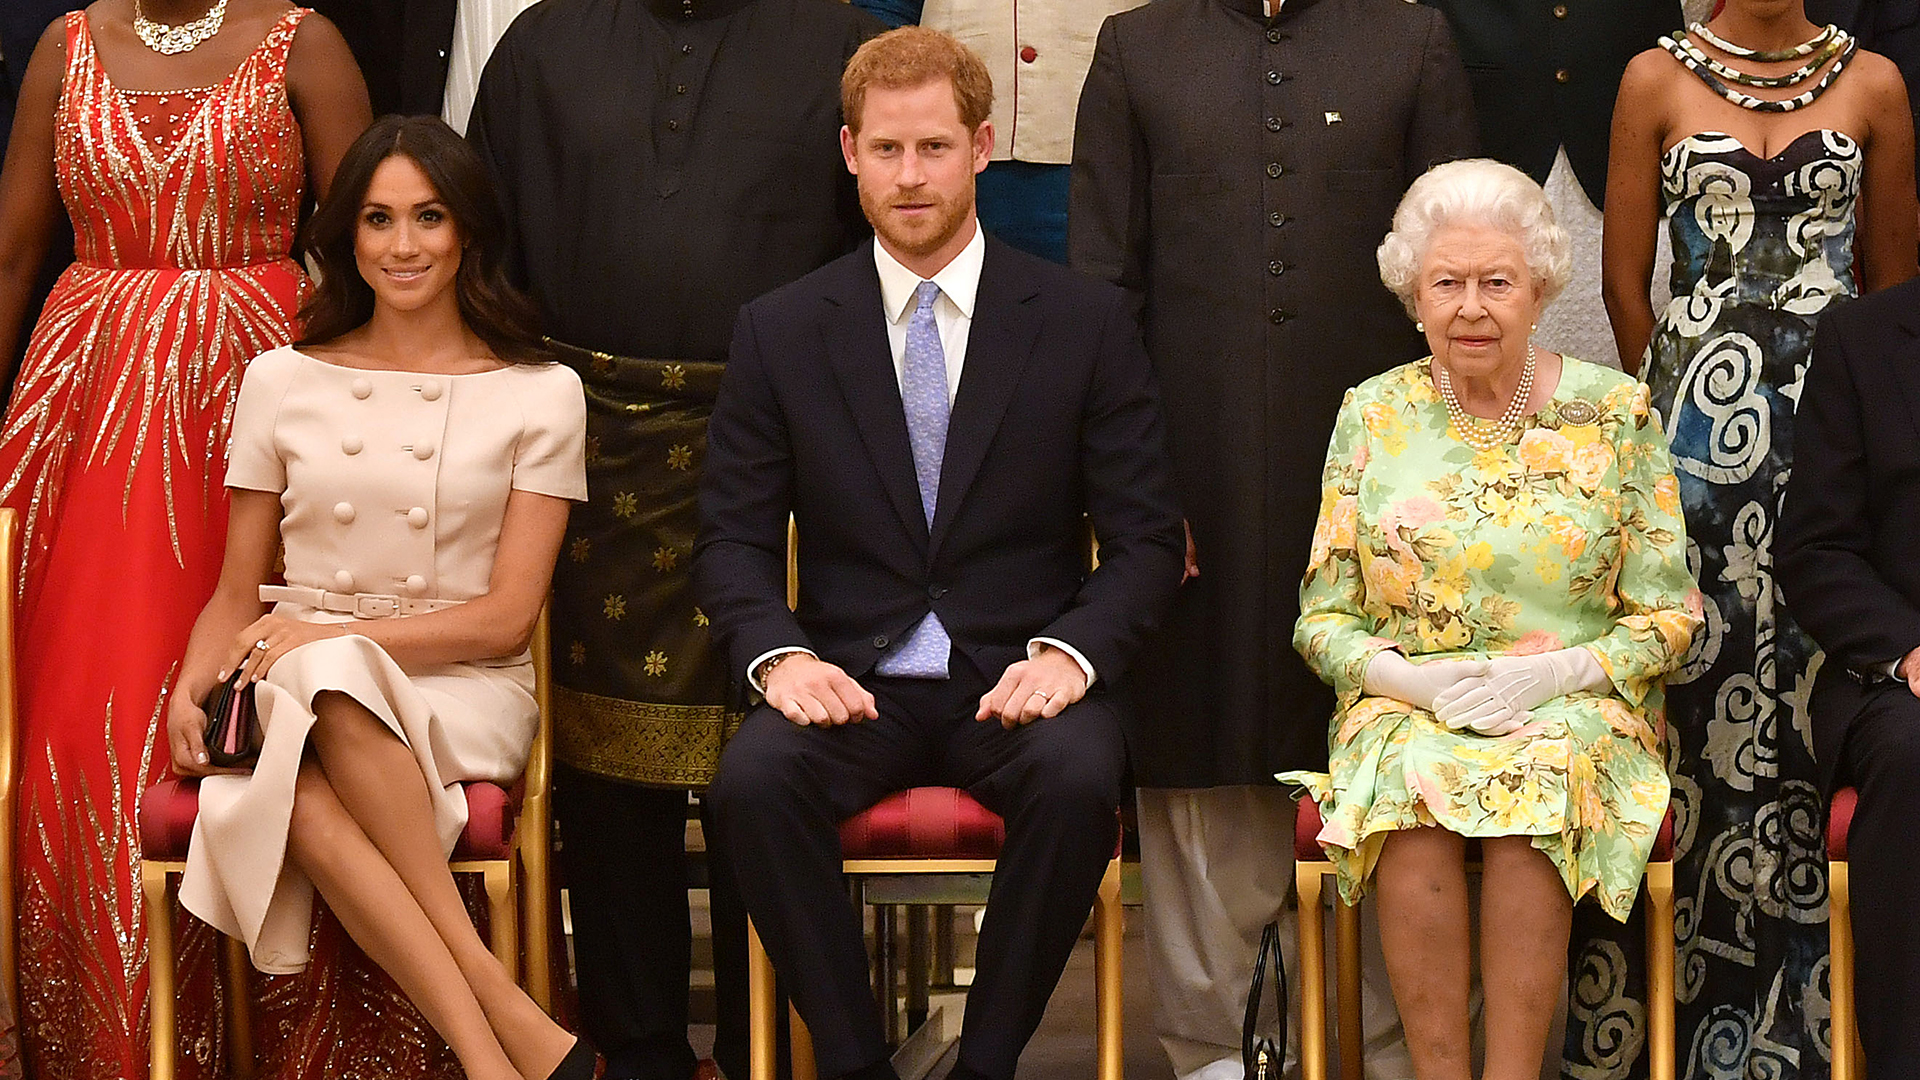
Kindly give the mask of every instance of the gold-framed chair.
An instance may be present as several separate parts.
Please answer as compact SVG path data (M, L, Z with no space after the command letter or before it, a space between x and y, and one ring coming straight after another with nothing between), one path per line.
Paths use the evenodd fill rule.
M955 788L921 787L895 793L842 825L843 873L865 885L872 878L991 875L1005 828L998 817ZM1118 844L1099 886L1093 912L1095 947L1096 1061L1098 1080L1123 1080L1121 857ZM749 926L750 1080L775 1080L777 1052L775 971L751 920ZM810 1037L797 1011L789 1011L792 1080L816 1080ZM916 902L932 905L955 902L931 893ZM891 995L895 988L886 986L880 992Z
M864 890L871 879L962 878L992 875L1005 824L965 793L952 788L922 787L897 792L842 824L843 872ZM1100 883L1093 911L1095 942L1096 1054L1098 1080L1123 1080L1122 1029L1123 998L1122 961L1121 854L1117 831L1115 852ZM776 974L758 934L749 919L749 957L750 1080L774 1080L777 1069ZM810 1035L798 1012L790 1008L790 1051L792 1080L817 1080ZM789 519L786 553L787 606L796 608L799 600L796 523ZM912 903L937 907L965 900L941 897L923 890ZM1089 567L1098 565L1098 545L1089 526ZM880 992L891 997L895 988L886 985ZM881 949L891 949L891 941L880 941Z
M465 784L471 819L448 864L452 873L480 875L488 902L489 944L494 953L544 1011L553 1012L551 870L552 814L550 796L552 759L549 613L543 609L531 644L539 718L537 732L522 779L511 791L484 782ZM187 846L198 801L198 780L174 778L149 787L140 801L141 883L149 932L150 1080L174 1080L177 1053L176 974L173 921L176 893L170 882L185 870ZM243 943L229 937L222 942L226 980L228 1056L235 1077L252 1077L254 1067L248 982L251 965Z
M1829 972L1831 1080L1859 1080L1865 1073L1864 1052L1859 1038L1855 984L1855 949L1850 919L1850 890L1848 844L1851 824L1859 797L1856 788L1847 787L1836 790L1830 802L1826 836L1828 867L1830 962Z
M1295 869L1298 898L1298 954L1301 973L1301 1023L1300 1060L1302 1080L1329 1080L1325 937L1322 899L1327 880L1337 873L1316 842L1323 824L1318 805L1307 795L1298 803L1295 832ZM1642 884L1648 900L1647 920L1649 1080L1675 1080L1675 1031L1673 865L1674 816L1670 808L1659 829ZM1346 904L1335 889L1333 898L1336 947L1336 1006L1340 1052L1340 1076L1345 1080L1364 1078L1361 982L1361 932L1359 907Z

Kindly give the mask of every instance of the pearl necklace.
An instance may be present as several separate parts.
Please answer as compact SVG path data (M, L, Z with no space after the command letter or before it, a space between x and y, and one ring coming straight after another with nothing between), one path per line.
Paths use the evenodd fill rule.
M1500 417L1488 427L1486 422L1471 416L1464 410L1454 392L1448 369L1436 359L1430 361L1432 372L1454 428L1469 446L1478 451L1486 451L1508 443L1523 430L1536 368L1536 353L1534 344L1529 340L1526 359L1519 383Z
M1765 50L1749 48L1732 43L1718 36L1703 23L1695 22L1687 26L1687 31L1701 38L1718 49L1734 57L1761 62L1777 62L1796 59L1810 55L1840 32L1836 24L1829 24L1808 41L1784 50Z
M149 49L163 55L176 55L190 51L216 35L223 25L228 0L219 0L202 16L185 24L173 25L160 23L147 17L135 0L134 7L133 27L136 34Z

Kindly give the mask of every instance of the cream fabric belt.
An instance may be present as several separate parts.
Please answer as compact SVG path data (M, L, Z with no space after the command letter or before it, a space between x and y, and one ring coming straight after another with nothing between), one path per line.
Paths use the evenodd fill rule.
M442 610L460 605L465 601L403 597L391 594L355 593L337 593L306 587L262 584L259 588L259 598L264 602L287 601L330 612L352 615L357 618L370 619L415 615Z

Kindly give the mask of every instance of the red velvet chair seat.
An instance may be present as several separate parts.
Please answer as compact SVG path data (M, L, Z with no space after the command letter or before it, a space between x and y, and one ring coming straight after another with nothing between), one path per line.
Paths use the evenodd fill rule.
M152 785L141 795L137 819L143 859L154 861L184 861L198 808L198 779L172 778ZM452 855L453 860L491 860L508 858L518 807L517 795L489 782L473 782L463 785L469 808L469 819Z
M1005 840L1005 822L962 790L946 787L918 787L894 793L845 821L840 828L844 859L903 858L942 859L996 859Z
M1849 787L1836 790L1831 801L1827 833L1827 849L1829 862L1848 862L1848 840L1852 819L1857 805L1858 795L1856 789Z

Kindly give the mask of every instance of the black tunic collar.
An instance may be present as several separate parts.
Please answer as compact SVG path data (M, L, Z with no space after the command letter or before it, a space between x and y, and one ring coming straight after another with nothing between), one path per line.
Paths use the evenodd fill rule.
M697 21L721 18L734 14L756 0L646 0L647 9L661 20Z
M1265 0L1219 0L1227 8L1261 21L1279 22L1313 5L1318 0L1284 0L1279 15L1269 21L1265 14Z

